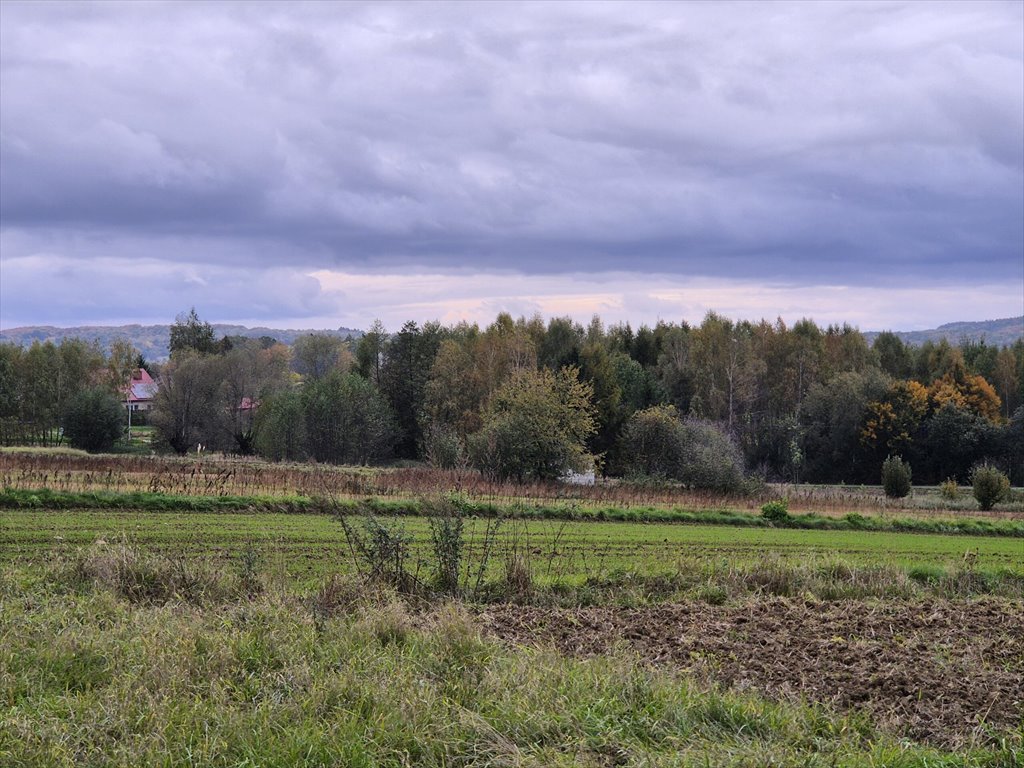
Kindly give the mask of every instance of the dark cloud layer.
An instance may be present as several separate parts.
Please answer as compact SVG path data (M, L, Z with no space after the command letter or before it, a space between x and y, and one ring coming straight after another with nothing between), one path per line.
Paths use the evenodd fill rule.
M292 292L267 303L267 311L294 317L331 314L307 273L316 270L511 271L528 274L623 272L772 280L798 284L1001 283L1024 282L1024 6L1020 2L467 4L22 3L6 0L0 6L0 240L4 265L2 317L29 320L31 270L59 282L70 306L87 270L105 276L100 259L145 260L160 275L195 273L199 284L242 269L235 283ZM222 317L252 310L221 296Z

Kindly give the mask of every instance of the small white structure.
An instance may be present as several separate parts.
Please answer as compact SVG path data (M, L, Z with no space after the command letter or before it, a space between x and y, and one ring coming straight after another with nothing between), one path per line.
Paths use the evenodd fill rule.
M596 472L592 469L586 472L580 473L570 470L560 478L561 482L573 485L588 486L594 486L596 483Z

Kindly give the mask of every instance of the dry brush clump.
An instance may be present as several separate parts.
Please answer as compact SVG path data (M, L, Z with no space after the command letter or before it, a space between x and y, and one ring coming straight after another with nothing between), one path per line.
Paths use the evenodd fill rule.
M162 603L174 599L195 603L222 601L238 595L240 585L231 581L222 571L204 562L184 557L173 558L146 552L123 540L110 543L100 539L88 547L77 551L59 562L56 576L58 583L63 583L73 588L104 588L134 603ZM246 589L252 589L254 581L243 582L241 586Z

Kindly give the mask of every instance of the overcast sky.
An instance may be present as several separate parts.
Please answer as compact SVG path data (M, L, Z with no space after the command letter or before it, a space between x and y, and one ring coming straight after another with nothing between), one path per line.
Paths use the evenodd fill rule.
M864 329L932 327L942 322L1003 317L1024 313L1024 2L607 3L72 3L0 2L0 327L167 321L193 305L207 321L302 327L365 327L378 316L393 330L405 319L490 320L499 311L639 321L700 319L709 308L734 317L850 321Z

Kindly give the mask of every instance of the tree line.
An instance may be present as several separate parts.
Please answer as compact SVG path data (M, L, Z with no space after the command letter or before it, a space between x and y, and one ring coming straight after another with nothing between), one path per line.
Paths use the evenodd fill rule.
M893 333L881 333L870 346L860 332L848 325L821 327L812 321L736 322L710 312L700 325L664 322L634 330L628 323L605 326L597 316L586 326L567 318L517 318L501 313L489 326L409 322L390 334L377 322L358 341L310 333L288 347L270 339L218 338L193 310L171 326L171 361L152 369L160 385L151 418L164 445L180 454L198 447L290 460L354 463L425 461L440 466L474 466L490 474L518 479L550 478L591 468L608 475L665 477L692 485L736 490L747 477L806 482L878 483L882 464L891 454L910 462L917 482L964 479L982 460L1001 466L1017 484L1024 483L1024 339L1002 348L980 342L905 344ZM116 397L131 354L124 347L107 355L79 339L56 344L0 345L0 440L54 439L76 394L99 385Z

